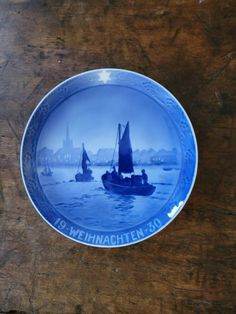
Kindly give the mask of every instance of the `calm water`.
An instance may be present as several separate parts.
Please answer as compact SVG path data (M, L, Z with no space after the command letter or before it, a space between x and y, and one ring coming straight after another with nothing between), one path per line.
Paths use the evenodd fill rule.
M170 171L164 171L161 166L145 166L146 173L148 174L149 182L156 186L155 192L150 196L124 196L112 194L105 190L101 181L101 176L107 169L107 167L92 167L93 173L95 180L92 182L74 182L74 176L77 171L76 167L64 168L52 168L53 174L50 178L41 175L42 168L38 168L39 178L40 182L48 199L61 214L79 225L95 230L106 230L112 231L125 229L136 225L146 220L151 216L158 212L170 197L174 189L178 179L179 173L179 169L174 169ZM141 168L136 167L136 174L141 173Z

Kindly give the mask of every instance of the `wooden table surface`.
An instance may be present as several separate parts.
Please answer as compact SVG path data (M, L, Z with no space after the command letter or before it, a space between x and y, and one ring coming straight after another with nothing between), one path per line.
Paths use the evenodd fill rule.
M119 0L53 0L49 1L1 0L0 5L0 221L0 313L123 313L236 313L235 279L236 267L236 233L235 222L236 212L235 189L236 178L235 167L236 151L235 117L236 49L235 40L236 18L235 1L193 0ZM189 116L195 129L199 148L199 168L196 184L189 200L179 216L164 230L155 236L137 245L115 249L99 249L77 244L54 231L39 217L26 195L22 182L19 166L20 141L28 118L42 96L59 82L82 71L103 67L114 67L130 69L151 77L165 86L179 99Z

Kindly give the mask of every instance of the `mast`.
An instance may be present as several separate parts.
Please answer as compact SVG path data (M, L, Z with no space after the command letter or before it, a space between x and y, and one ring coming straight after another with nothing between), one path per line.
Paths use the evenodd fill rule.
M87 168L86 160L85 153L84 143L82 143L82 167L83 173L86 172Z
M121 134L121 125L119 122L118 127L118 171L119 175L121 174L120 167L120 155L119 151L120 153L120 148Z
M121 134L121 125L119 122L118 127L118 142L120 146Z

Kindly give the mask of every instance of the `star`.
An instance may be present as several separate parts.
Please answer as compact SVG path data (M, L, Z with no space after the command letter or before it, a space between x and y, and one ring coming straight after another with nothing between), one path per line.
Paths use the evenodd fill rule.
M99 81L101 81L105 84L112 79L110 77L111 72L107 72L106 70L102 70L98 75L99 75Z

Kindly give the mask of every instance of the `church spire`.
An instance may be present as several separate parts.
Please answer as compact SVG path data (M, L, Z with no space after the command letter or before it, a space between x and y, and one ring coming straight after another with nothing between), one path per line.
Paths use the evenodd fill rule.
M69 139L69 123L67 123L66 132L66 140L68 143Z
M64 140L63 141L63 149L67 150L68 151L72 149L73 147L73 143L71 138L70 140L69 127L69 123L67 123L66 128L66 135Z

